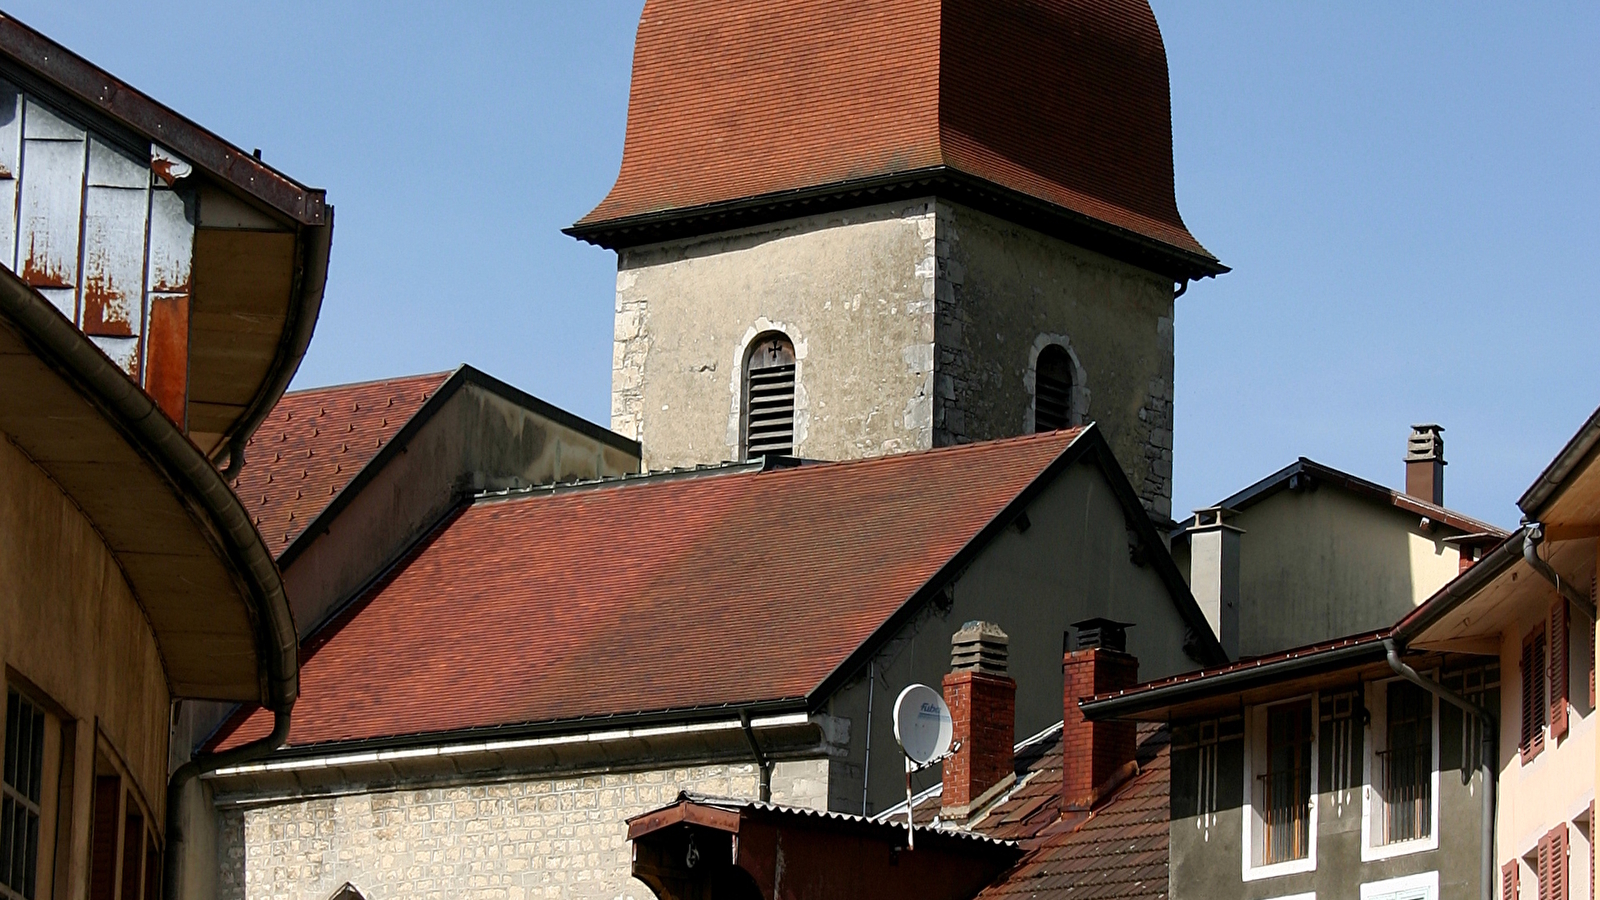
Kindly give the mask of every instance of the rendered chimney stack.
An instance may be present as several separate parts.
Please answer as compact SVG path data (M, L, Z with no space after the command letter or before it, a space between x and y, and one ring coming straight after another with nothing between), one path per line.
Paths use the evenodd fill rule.
M1065 812L1087 812L1134 773L1137 744L1137 726L1131 722L1098 722L1085 719L1077 701L1099 694L1130 688L1137 683L1137 659L1125 651L1125 624L1105 619L1092 619L1074 624L1078 631L1077 649L1065 653L1063 666L1064 678L1062 807Z
M943 680L943 695L952 715L954 740L960 743L959 749L942 764L943 781L940 818L944 820L964 821L1014 782L1015 681L1007 675L1009 637L995 624L975 621L966 623L952 638L952 670Z
M1444 505L1444 467L1447 463L1444 458L1443 428L1435 424L1413 425L1407 446L1405 494L1439 506Z
M1194 522L1187 530L1190 538L1190 588L1221 646L1231 660L1239 656L1240 559L1242 530L1226 523L1223 519L1235 511L1221 507L1196 510Z

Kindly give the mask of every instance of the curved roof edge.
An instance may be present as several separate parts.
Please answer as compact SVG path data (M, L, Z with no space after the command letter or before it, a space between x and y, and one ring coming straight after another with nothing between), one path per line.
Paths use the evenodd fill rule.
M919 197L936 196L967 205L1105 255L1180 280L1198 280L1232 271L1208 252L1196 252L947 165L940 165L688 207L676 207L611 219L583 219L564 229L562 233L606 249L619 250L682 238L703 236L737 228L754 227L794 218Z
M219 461L242 452L244 444L261 425L287 390L309 347L319 315L325 288L331 249L334 209L329 205L325 210L324 222L319 226L303 228L300 241L302 262L296 281L296 304L289 311L273 362L257 393L225 438L213 452L213 458ZM230 478L237 473L241 458L230 461Z
M44 297L5 268L0 268L0 315L62 383L95 411L144 465L127 466L113 460L111 476L128 487L163 486L188 513L188 521L245 596L256 649L262 703L275 710L288 709L298 695L298 643L282 581L273 559L242 505L217 470L153 401ZM54 466L35 460L74 500L99 488L83 470L69 465ZM119 554L108 538L108 531L135 533L149 530L144 520L124 522L98 518L84 510L113 555ZM142 606L146 603L141 575L122 568ZM152 620L159 643L163 633ZM97 473L103 486L106 473Z

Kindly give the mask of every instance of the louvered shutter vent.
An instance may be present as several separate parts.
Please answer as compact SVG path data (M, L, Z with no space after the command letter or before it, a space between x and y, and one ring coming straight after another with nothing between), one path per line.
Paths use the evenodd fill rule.
M1519 747L1522 761L1526 763L1542 749L1544 737L1544 717L1546 709L1544 685L1545 678L1544 663L1545 636L1542 628L1524 640L1520 664L1521 684L1521 722Z
M1548 855L1547 868L1549 884L1548 896L1550 900L1569 900L1568 869L1567 855L1568 851L1568 834L1566 825L1562 822L1548 836Z
M1072 380L1071 375L1071 360L1064 348L1057 345L1049 345L1041 351L1036 362L1035 379L1035 432L1047 432L1070 426Z
M1517 900L1519 887L1519 865L1515 859L1504 864L1501 869L1502 887L1502 900Z
M746 458L768 455L792 455L794 451L794 419L796 384L796 364L792 345L785 337L769 337L758 341L747 365L746 380L745 438Z
M1536 857L1537 900L1553 900L1550 890L1551 883L1550 872L1550 840L1548 835L1539 839L1536 850Z
M1556 601L1550 611L1549 644L1549 717L1551 739L1566 735L1568 722L1567 708L1569 663L1568 658L1569 641L1567 603L1564 598Z

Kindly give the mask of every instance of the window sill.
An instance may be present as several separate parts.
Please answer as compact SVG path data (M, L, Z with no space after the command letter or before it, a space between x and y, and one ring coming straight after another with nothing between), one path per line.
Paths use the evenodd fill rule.
M1307 857L1272 864L1247 866L1244 870L1242 878L1246 882L1316 871L1315 851L1314 847Z
M1427 837L1374 846L1363 846L1361 857L1363 862L1383 860L1418 853L1437 850L1439 845L1436 830Z

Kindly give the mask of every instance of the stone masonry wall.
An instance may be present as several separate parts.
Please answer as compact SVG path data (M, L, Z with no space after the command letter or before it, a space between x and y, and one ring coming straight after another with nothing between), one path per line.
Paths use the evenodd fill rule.
M931 447L934 309L933 201L921 200L807 217L750 229L623 251L618 258L611 428L643 442L647 469L725 461L738 457L742 368L746 347L762 332L781 331L794 343L797 358L796 453L813 459L851 459Z
M219 845L219 896L225 900L325 900L348 881L370 900L401 898L468 900L530 900L544 898L615 900L654 900L650 889L630 876L631 856L624 820L673 801L681 789L721 796L753 798L758 787L753 764L724 764L627 773L609 773L565 778L387 791L226 810ZM822 809L826 803L826 761L778 762L773 777L773 802Z
M1074 424L1097 422L1147 508L1166 517L1171 515L1172 402L1174 362L1172 281L970 208L942 201L937 204L937 287L934 446L1026 434L1032 425L1033 365L1044 342L1065 345L1076 369L1073 403Z

